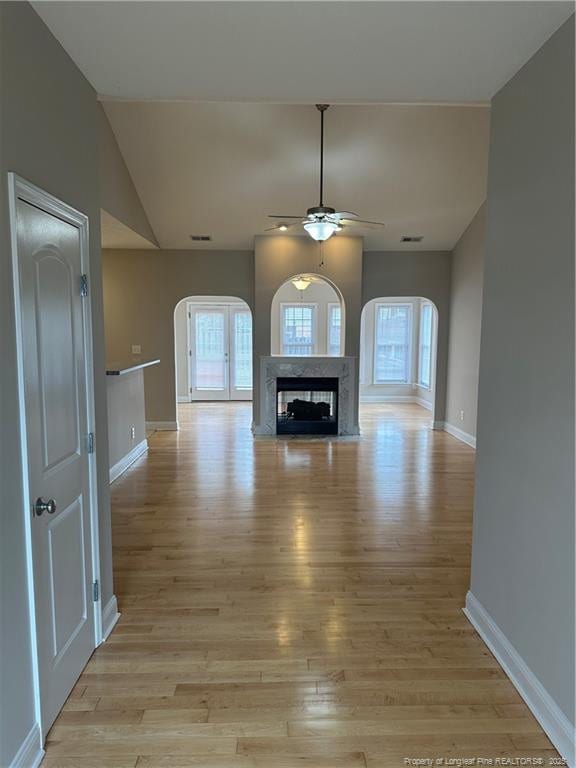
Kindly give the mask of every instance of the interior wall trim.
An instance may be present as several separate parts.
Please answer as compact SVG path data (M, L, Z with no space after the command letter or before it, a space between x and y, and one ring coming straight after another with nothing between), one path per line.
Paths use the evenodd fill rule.
M43 749L40 728L36 722L27 735L10 764L8 768L37 768L40 764L45 754Z
M178 431L179 427L177 421L147 421L145 426L147 432L152 431Z
M112 483L121 475L139 458L148 451L148 443L146 438L139 443L127 454L112 466L109 471L109 482Z
M469 591L466 598L466 605L463 611L477 631L532 712L553 744L567 762L569 768L576 768L574 727L496 623L477 598Z
M476 447L476 437L456 427L448 422L443 422L443 429L454 437L472 447L475 449Z
M368 392L360 395L360 403L412 403L417 404L432 412L433 407L433 403L416 395L389 395L378 393L372 393Z
M417 403L417 398L413 395L388 395L380 393L373 393L368 392L360 394L360 403Z
M102 612L102 641L106 640L119 619L121 615L118 610L116 595L112 595Z

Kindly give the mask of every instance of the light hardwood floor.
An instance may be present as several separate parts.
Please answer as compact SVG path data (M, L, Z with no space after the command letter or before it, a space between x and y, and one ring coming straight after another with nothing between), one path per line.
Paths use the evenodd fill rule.
M107 642L96 651L49 735L44 768L341 768L404 766L404 757L556 757L557 753L461 611L469 581L474 451L447 434L429 430L429 414L418 406L363 406L361 439L252 440L249 403L180 406L181 431L156 433L150 438L150 452L112 486L115 587L123 617Z

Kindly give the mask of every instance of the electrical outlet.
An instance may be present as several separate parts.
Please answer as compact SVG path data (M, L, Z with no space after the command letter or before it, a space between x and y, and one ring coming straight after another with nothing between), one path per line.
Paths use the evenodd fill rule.
M137 355L141 354L141 345L132 345L131 350L132 348L132 353L133 355Z
M130 428L130 435L132 440L136 439L135 438L135 426L132 425Z
M464 419L464 410L460 410L460 412L459 417L462 422Z

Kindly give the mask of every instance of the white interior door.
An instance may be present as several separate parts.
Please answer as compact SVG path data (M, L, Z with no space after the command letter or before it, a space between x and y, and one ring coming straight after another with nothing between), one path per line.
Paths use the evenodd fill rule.
M228 400L230 396L229 355L229 327L227 307L208 306L204 307L193 306L190 313L191 329L190 337L191 343L191 396L193 400Z
M252 396L252 316L250 310L241 306L198 304L189 303L190 382L191 400L250 400Z
M36 617L40 703L44 736L50 727L95 647L91 521L90 471L87 440L88 414L85 336L81 289L81 233L80 228L18 198L15 209L26 428L34 591Z

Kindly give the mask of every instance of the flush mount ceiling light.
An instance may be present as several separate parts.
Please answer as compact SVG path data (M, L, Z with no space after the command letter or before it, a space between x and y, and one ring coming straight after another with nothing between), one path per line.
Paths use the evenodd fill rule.
M306 290L312 282L311 278L301 275L291 280L292 283L297 290L302 291Z
M315 240L321 242L328 240L331 236L345 228L357 226L361 228L380 227L385 226L381 222L377 222L359 219L357 214L343 211L338 211L334 208L324 205L323 199L324 183L324 115L329 105L319 103L316 107L320 113L320 184L319 205L309 208L305 216L271 215L268 217L280 220L277 224L265 231L286 231L290 228L301 225L308 234ZM286 224L286 220L296 220L291 224Z

